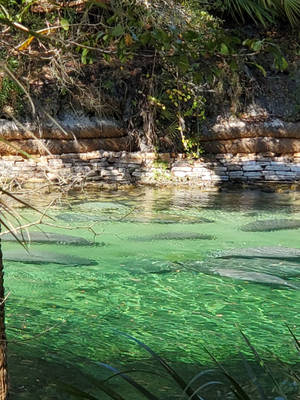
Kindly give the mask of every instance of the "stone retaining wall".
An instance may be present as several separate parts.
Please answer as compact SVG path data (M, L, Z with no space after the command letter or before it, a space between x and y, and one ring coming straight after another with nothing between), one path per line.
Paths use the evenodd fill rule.
M195 160L191 160L182 154L131 153L127 152L93 151L93 152L43 156L35 156L29 159L18 156L3 156L0 160L0 175L2 183L15 180L21 183L47 181L64 183L97 181L105 183L130 184L140 183L145 184L180 184L200 186L212 186L227 182L242 182L247 183L258 182L300 182L300 153L280 157L270 153L258 155L254 154L239 154L235 155L229 154L220 154Z
M107 183L128 184L140 183L147 184L188 184L202 186L211 186L226 182L300 182L300 122L289 123L278 120L252 123L239 120L228 120L213 126L199 138L202 147L208 155L196 160L192 160L181 154L163 154L135 152L138 148L137 143L117 122L97 118L73 117L69 115L63 119L50 121L42 126L5 120L0 120L0 137L5 140L0 141L0 184L13 180L20 182L37 181L47 181L64 183L94 181ZM30 155L29 160L20 155L20 149Z
M213 125L207 130L202 132L199 140L203 149L208 153L213 154L237 154L241 153L248 154L254 153L259 154L268 152L272 152L278 154L292 154L300 152L300 122L289 123L278 119L273 119L269 121L261 122L248 122L236 119L229 120Z

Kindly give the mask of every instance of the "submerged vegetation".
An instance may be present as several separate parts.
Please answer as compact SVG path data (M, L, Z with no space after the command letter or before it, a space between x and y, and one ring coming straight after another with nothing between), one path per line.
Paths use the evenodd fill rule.
M112 117L122 120L141 146L163 150L181 150L196 156L201 152L197 138L201 135L203 122L215 115L216 110L238 115L253 101L255 91L263 90L261 81L268 76L285 73L292 74L297 70L299 52L297 24L300 16L300 4L299 0L272 1L264 0L190 1L168 0L82 0L78 2L13 1L6 0L1 3L0 16L0 48L3 62L9 65L14 64L13 73L20 78L34 100L38 114L45 119L73 111ZM20 94L12 81L8 89L7 79L12 80L11 76L2 78L2 94L0 98L0 111L5 118L17 113L27 115L30 109L20 109Z

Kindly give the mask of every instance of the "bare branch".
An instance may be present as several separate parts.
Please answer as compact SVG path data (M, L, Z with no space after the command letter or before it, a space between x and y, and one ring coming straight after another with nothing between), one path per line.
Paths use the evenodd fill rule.
M32 113L34 117L36 113L36 111L35 106L29 93L19 80L16 77L13 73L7 66L4 62L0 62L0 69L2 69L9 75L11 79L17 83L17 84L23 91L26 95L28 99L32 109Z

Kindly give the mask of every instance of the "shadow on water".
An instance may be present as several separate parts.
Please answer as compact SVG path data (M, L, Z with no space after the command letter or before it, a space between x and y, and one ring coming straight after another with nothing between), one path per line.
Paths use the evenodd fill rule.
M39 400L70 400L77 398L67 392L65 384L102 400L112 399L100 390L94 380L98 382L106 381L109 386L127 400L137 400L144 397L134 388L119 376L109 379L114 373L99 365L97 360L90 360L82 358L70 357L66 354L56 354L45 351L46 357L40 357L38 346L24 344L10 344L9 366L14 371L10 383L12 400L32 399ZM295 378L300 372L300 364L285 364L280 362L268 361L261 365L247 356L241 353L235 360L224 360L221 365L241 386L251 398L251 400L272 399L285 395L288 400L297 400L300 392L299 381ZM118 360L110 360L109 365L125 373L160 399L167 400L186 399L190 396L183 395L183 391L171 377L162 367L156 359L144 359L137 361L128 361L124 364ZM206 400L213 400L236 399L232 393L230 383L216 364L204 365L197 363L172 362L166 361L187 384L191 382L194 377L199 376L192 386L195 390L201 386L204 388L198 393Z

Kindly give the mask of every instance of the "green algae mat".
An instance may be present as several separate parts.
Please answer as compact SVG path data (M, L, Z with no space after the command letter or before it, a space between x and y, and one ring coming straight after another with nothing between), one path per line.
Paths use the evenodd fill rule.
M224 365L240 370L241 354L252 363L254 358L239 330L244 332L260 355L271 363L281 362L290 367L300 361L293 339L289 333L286 324L300 337L300 231L292 221L300 221L300 193L266 193L254 190L215 193L196 190L167 190L148 188L124 192L101 192L79 197L70 197L66 205L56 206L49 212L60 228L41 226L46 236L41 238L36 228L32 228L28 254L9 238L2 243L5 262L5 283L8 294L6 318L9 343L9 361L13 399L72 399L58 387L61 380L88 389L90 384L82 376L82 371L102 379L110 374L97 363L101 362L120 368L134 367L156 371L157 367L144 350L118 332L124 332L142 341L175 366L178 371L189 378L201 368L211 368L213 363L205 347ZM144 376L140 379L159 387L163 400L181 395L172 393L172 385L158 376ZM117 380L116 384L129 400L143 398L127 389ZM36 218L26 209L21 212L28 220ZM260 230L245 229L245 227L258 225ZM97 398L106 399L103 394Z

